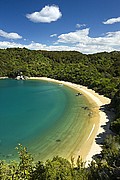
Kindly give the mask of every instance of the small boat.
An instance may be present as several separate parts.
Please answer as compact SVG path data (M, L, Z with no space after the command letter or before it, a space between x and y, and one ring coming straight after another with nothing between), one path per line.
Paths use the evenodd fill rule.
M59 86L63 86L62 82L61 84L60 82Z
M76 96L81 96L82 94L81 93L77 93Z

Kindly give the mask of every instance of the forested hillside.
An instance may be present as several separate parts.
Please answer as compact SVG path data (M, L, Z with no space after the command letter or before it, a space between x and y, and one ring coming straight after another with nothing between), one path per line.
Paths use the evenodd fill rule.
M40 162L34 163L32 158L25 148L20 145L18 149L20 158L20 163L14 162L9 163L2 161L0 163L0 178L5 180L14 179L53 180L95 180L109 179L113 180L120 179L120 52L115 51L110 53L104 52L90 55L86 55L75 51L69 51L56 52L28 50L28 49L13 48L11 49L0 49L0 76L16 77L16 76L21 70L25 76L43 76L50 77L56 79L68 81L87 86L104 95L112 99L111 103L107 108L115 113L115 117L110 127L114 134L107 136L103 144L103 150L100 156L87 168L85 168L79 157L76 163L72 159L71 163L64 159L59 157L54 157L53 160L49 160L44 163Z
M21 70L25 75L30 76L44 76L54 78L56 79L69 81L88 86L88 87L93 89L109 97L113 97L116 92L117 92L120 81L120 52L102 53L95 54L91 55L85 55L81 53L74 51L69 51L56 52L28 50L28 49L13 48L11 49L0 49L0 76L5 76L14 77Z

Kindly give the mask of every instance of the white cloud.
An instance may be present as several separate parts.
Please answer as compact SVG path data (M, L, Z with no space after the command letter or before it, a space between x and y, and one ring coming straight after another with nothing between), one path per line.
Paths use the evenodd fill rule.
M21 39L23 37L21 36L16 33L8 33L2 30L0 30L0 36L8 39Z
M23 45L18 43L5 41L0 41L0 48L2 49L9 48L13 48L17 47L21 48L25 47Z
M76 28L86 27L85 26L87 25L85 24L76 24Z
M89 30L90 32L89 28L85 28L87 29L84 29L68 33L60 35L59 37L58 35L58 42L73 44L81 43L84 44L101 44L101 45L105 44L109 45L110 44L119 44L120 46L120 31L113 32L109 32L104 35L106 36L101 37L93 38L89 36Z
M85 28L87 29L80 30L74 31L76 32L71 32L66 34L62 34L59 36L58 37L58 42L67 43L75 43L82 42L86 40L86 38L90 38L88 36L89 32L89 28Z
M50 35L50 37L56 37L57 35L58 34L54 34Z
M76 50L79 50L80 52L87 53L93 53L105 51L109 52L115 50L116 50L120 51L120 31L113 32L109 32L107 33L102 37L93 38L89 36L89 30L87 27L86 29L80 30L73 32L72 32L58 36L58 43L62 42L62 43L71 45L72 43L72 46L76 47Z
M13 48L17 47L22 48L24 47L32 50L40 50L55 51L63 51L61 50L65 51L63 50L67 51L76 50L76 47L62 46L61 45L57 46L52 45L48 46L45 44L38 43L32 42L29 44L28 45L15 43L14 42L2 41L4 42L0 42L0 48L2 49L9 48ZM80 50L78 49L77 49L78 51Z
M120 21L120 17L116 17L118 18L113 18L106 20L108 21L103 22L103 24L110 24L119 23Z
M106 52L110 52L116 50L116 51L120 51L120 31L112 32L108 32L103 36L98 37L94 38L90 37L88 28L85 29L72 32L65 34L63 34L58 37L58 42L57 40L55 45L55 43L48 46L49 45L33 42L27 45L25 44L20 44L12 42L8 42L6 41L0 42L0 48L4 48L21 47L19 48L25 47L29 49L39 50L58 51L66 51L75 50L83 53L88 54L106 51ZM64 46L63 44L64 42Z
M42 10L38 12L34 12L31 14L27 14L26 17L31 21L37 23L41 22L44 23L49 23L55 21L57 21L60 17L61 19L62 13L60 11L58 6L53 5L51 6L45 6Z

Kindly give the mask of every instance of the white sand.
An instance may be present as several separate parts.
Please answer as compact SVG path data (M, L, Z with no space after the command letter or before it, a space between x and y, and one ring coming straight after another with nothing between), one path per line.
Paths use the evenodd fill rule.
M7 79L9 77L0 77L0 79Z
M108 119L106 115L103 111L99 110L99 116L96 117L100 117L100 120L98 121L99 123L97 128L95 124L94 124L88 137L86 141L86 148L89 148L89 152L87 154L85 159L83 159L87 161L88 162L86 163L91 162L92 158L93 155L98 154L100 153L102 149L101 146L96 143L95 139L97 136L99 134L104 132L104 130L101 126L105 125L109 120ZM43 77L32 77L28 79L36 79L43 80L47 81L54 82L61 84L61 83L74 89L78 90L78 92L80 92L84 94L89 101L93 102L98 106L95 106L99 109L102 105L108 104L110 103L110 99L105 97L102 95L100 95L94 91L84 86L75 84L73 83L62 81L57 80L49 78ZM76 153L76 157L78 157L79 153L80 154L79 151L77 155Z

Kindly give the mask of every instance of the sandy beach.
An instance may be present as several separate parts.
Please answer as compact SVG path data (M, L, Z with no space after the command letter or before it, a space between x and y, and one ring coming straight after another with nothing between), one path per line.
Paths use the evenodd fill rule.
M0 77L0 79L7 79L9 77Z
M106 114L101 110L100 109L101 106L105 105L110 103L110 99L105 97L102 95L100 95L94 91L84 86L75 84L70 82L61 81L49 78L43 77L31 77L28 79L32 79L48 81L65 85L65 86L69 86L69 87L74 89L83 94L92 105L93 106L92 111L92 120L93 124L86 140L83 144L82 148L75 153L74 155L75 161L79 155L82 157L82 160L87 162L87 165L90 161L91 162L93 155L98 154L100 153L102 149L100 145L97 144L95 138L97 138L98 135L104 132L104 130L102 127L103 125L107 125L106 124L109 120Z
M85 164L89 164L89 162L91 162L93 156L100 153L102 149L100 145L96 143L96 139L100 133L101 134L104 133L104 129L102 128L109 120L107 116L100 108L102 106L110 103L110 99L105 97L102 95L100 95L94 91L84 86L75 84L70 82L61 81L45 77L31 77L27 79L36 80L40 80L52 82L67 86L77 91L78 92L82 93L83 96L88 100L91 105L92 108L91 109L90 120L88 126L84 131L84 136L85 134L84 140L81 141L80 137L78 137L77 142L76 144L75 142L75 147L73 147L73 153L72 154L68 152L68 156L64 157L67 158L69 161L71 158L71 156L73 156L75 160L75 162L79 155L81 156L82 160L88 162ZM0 79L5 79L8 77L0 77Z

